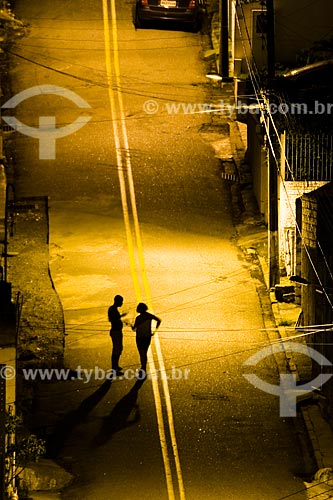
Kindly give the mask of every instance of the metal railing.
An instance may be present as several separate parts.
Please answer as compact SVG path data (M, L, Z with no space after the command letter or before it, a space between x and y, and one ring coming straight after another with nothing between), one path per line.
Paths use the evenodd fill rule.
M290 134L286 133L286 146L285 153L288 164L288 168L286 165L285 178L286 181L329 181L333 180L333 134Z

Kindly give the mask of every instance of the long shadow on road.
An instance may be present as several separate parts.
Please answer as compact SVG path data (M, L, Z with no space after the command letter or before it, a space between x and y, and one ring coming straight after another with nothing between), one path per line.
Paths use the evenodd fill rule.
M138 391L142 386L145 380L138 380L131 389L114 407L109 415L104 418L102 426L98 434L94 439L92 443L93 447L101 446L107 442L111 438L113 434L123 429L133 425L140 421L140 415L139 408L137 404ZM134 415L131 419L130 416L133 410L135 410Z
M92 394L81 402L81 403L77 409L67 414L57 427L54 432L47 441L47 456L54 459L59 453L63 446L67 438L71 433L72 429L77 425L88 415L107 393L111 387L112 381L108 379Z

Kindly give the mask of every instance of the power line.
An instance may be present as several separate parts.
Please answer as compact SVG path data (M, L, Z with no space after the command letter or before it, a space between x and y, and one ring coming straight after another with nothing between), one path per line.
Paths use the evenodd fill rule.
M155 82L133 77L126 77L122 76L123 80L129 78L131 82L136 81L141 81L142 83L163 86L174 88L177 94L172 94L165 92L157 92L153 95L148 91L139 91L127 89L126 87L120 87L115 84L112 85L112 89L120 92L124 94L146 97L173 102L184 102L179 99L180 95L178 89L191 89L191 86L178 85L167 83ZM8 49L5 51L11 55L26 61L30 63L60 74L86 83L92 86L104 88L108 89L111 86L106 82L80 76L53 67ZM71 62L71 66L77 66L81 69L87 69L90 73L93 72L104 77L106 72L80 64ZM62 63L67 62L62 59L48 56L44 56L39 53L32 52L32 57L37 56L46 58L47 60L51 59ZM188 93L183 96L188 98ZM196 92L192 95L196 96Z
M333 311L333 305L323 284L320 277L306 244L305 245L304 239L297 222L293 207L292 207L289 194L286 187L285 182L281 174L277 157L274 148L271 137L265 117L266 112L272 124L277 137L288 168L291 170L290 166L283 150L281 140L267 102L267 98L263 90L260 90L252 72L250 64L247 57L245 47L243 43L243 49L253 87L255 92L257 101L259 106L260 113L262 117L262 122L264 125L266 131L266 135L276 166L278 174L280 178L286 194L290 211L299 234L304 248L307 254L307 256L320 285L331 308ZM242 33L237 13L237 23L241 39L243 41ZM244 16L244 23L246 24ZM260 94L261 99L258 98Z
M202 354L207 355L217 350L215 349L208 351L200 352L200 360L193 361L181 364L173 365L169 368L165 368L164 370L158 369L154 373L158 374L164 372L169 372L176 368L179 369L214 361L227 358L231 356L236 356L252 352L254 350L260 348L271 347L272 345L288 343L290 338L283 339L279 338L273 341L265 341L254 343L253 346L243 349L218 355L219 356L212 356L204 358ZM68 379L56 378L55 382L61 382L76 381L72 378ZM58 394L63 395L72 392L76 392L77 388L59 392ZM53 394L40 395L41 398L53 397L57 395L57 393L51 393ZM98 386L96 385L91 386L85 383L84 384L85 389L90 389ZM60 370L63 374L67 369L70 373L70 368L62 368ZM34 368L29 367L24 370L34 370ZM137 365L129 365L127 369ZM37 372L44 369L36 368ZM48 369L55 373L53 370L58 370L56 369ZM46 380L45 382L50 382L50 380ZM14 361L13 359L8 361ZM89 370L88 368L84 370Z
M283 497L281 497L277 500L285 500L291 498L296 495L300 493L307 492L313 488L315 488L320 485L327 484L331 481L329 478L328 480L324 480L319 482L314 482L316 483L310 486L309 486ZM315 498L324 496L327 492L333 491L333 487L323 492L321 492L313 496L309 497L309 500Z
M158 47L155 46L151 47L146 47L120 48L118 52L128 52L132 51L139 52L161 50L166 50L185 49L189 47L198 47L201 45L198 43L189 44L176 46L172 45L169 46L165 45ZM77 51L81 51L82 53L82 47L76 48L72 46L68 47L60 46L47 46L47 50L58 50L65 51L63 50ZM31 43L23 43L19 46L26 48L39 48L40 50L40 45L35 45ZM90 46L83 49L85 51L97 51L104 52L104 47L98 48L100 47L95 48ZM80 39L79 40L54 38L53 40L60 41L68 41L81 43L85 41ZM90 43L95 42L102 45L105 42L96 40L85 40ZM48 40L49 38L45 37L41 37L42 40ZM126 41L123 42L126 43Z
M289 208L293 218L295 225L300 236L301 237L303 246L305 250L310 263L321 287L324 291L326 297L333 311L333 305L323 284L314 263L307 246L304 241L302 233L297 222L295 211L292 205L288 191L286 186L285 181L278 166L278 160L274 152L273 154L281 181L288 201ZM288 168L291 174L294 181L296 180L293 174L292 169L286 156L278 131L271 113L267 105L266 111L269 117L274 129L280 146L284 161ZM328 262L318 239L316 239L319 248L324 258L325 263L329 272L332 278L332 273L328 265ZM270 146L273 153L274 149L272 144L270 140ZM304 194L297 188L300 197Z
M291 168L283 150L281 140L272 116L270 112L269 106L267 106L265 110L268 114L275 131L277 137L287 166L294 180L294 176ZM278 161L275 155L275 161L277 169L282 181L291 211L296 223L296 226L302 239L303 246L306 247L304 243L302 235L298 227L296 220L296 216L294 215L294 211L291 205L289 193L287 191L285 184L278 167ZM327 259L323 252L322 248L318 239L317 240L318 248L319 248L323 256L328 270L332 278L333 274L329 267ZM257 84L255 92L256 92L257 100L260 106L257 94L261 93L263 96L263 91L261 91L258 84ZM265 117L262 117L265 125L267 137L270 139L270 135L266 125ZM247 34L249 40L249 34L245 19L245 15L242 7L243 16ZM242 40L243 40L240 26L238 16L237 17L238 23L238 27L240 34ZM247 57L246 58L247 64L251 77L250 65ZM252 84L255 89L255 79L253 79ZM270 148L273 152L273 146L270 141ZM243 50L246 57L245 48L243 43ZM259 106L260 111L262 114L263 108ZM254 58L254 54L251 48L253 60ZM299 196L302 196L303 192L302 194L299 190ZM314 269L315 273L317 271Z

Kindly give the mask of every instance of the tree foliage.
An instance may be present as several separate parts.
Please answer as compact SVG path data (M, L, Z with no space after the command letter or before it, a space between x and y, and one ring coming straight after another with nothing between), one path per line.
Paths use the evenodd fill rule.
M333 58L333 35L329 39L323 40L315 41L312 46L308 49L302 50L297 56L297 60L300 66L304 66L315 62L322 61Z
M24 428L21 418L16 415L7 413L6 418L5 425L6 439L7 443L6 450L6 482L8 487L11 484L15 477L17 477L28 464L30 462L36 462L41 456L45 454L46 449L44 440L37 437L36 435L27 433Z

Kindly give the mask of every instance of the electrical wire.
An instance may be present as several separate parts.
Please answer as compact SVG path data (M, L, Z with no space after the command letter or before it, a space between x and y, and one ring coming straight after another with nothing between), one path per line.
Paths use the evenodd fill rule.
M211 357L204 357L205 355L209 355L213 352L220 349L220 346L214 349L203 351L201 349L200 353L194 353L200 355L200 360L193 361L185 363L174 365L172 367L164 369L166 372L170 371L174 368L182 368L220 359L223 359L232 356L245 354L250 352L259 348L272 347L273 345L277 345L285 343L290 341L287 339L283 339L279 338L279 339L272 341L261 341L253 342L251 346L234 351L221 354L217 356ZM41 369L37 368L28 367L25 369L39 371L44 370L42 367ZM46 369L44 371L53 370L58 370L52 368L50 369ZM60 371L66 370L66 368L60 368ZM156 371L160 372L163 370L158 370ZM13 361L14 359L8 361ZM132 336L135 338L135 335Z
M118 52L128 52L132 51L139 52L161 50L165 50L186 49L189 47L198 47L201 45L198 43L177 46L171 45L173 46L162 45L164 46L141 47L125 48L120 48ZM78 47L76 48L72 46L68 47L60 46L47 46L46 49L49 50L62 50L60 51L69 50L74 52L78 51L82 52L82 50L87 51L96 51L103 52L103 47L99 48L99 47L95 48L90 46L87 48ZM19 47L28 48L39 48L40 50L40 45L35 45L31 43L22 43ZM103 42L98 40L89 40L89 44L95 42L102 45ZM68 41L82 43L82 40L73 40L75 41L69 39ZM53 40L62 41L67 41L64 39L60 39L56 38ZM126 41L123 42L126 43Z
M281 497L277 500L285 500L291 498L300 493L307 492L313 488L315 488L319 485L328 484L330 480L322 480L324 481L317 482L311 486L307 487L304 488L293 493L287 495L287 496ZM308 500L319 497L325 495L330 491L333 491L333 488L330 488L330 489L324 492L322 492L308 498ZM330 499L325 499L328 500Z
M6 53L30 63L60 74L83 82L95 87L99 87L107 89L109 88L109 84L101 81L76 75L50 66L8 49L6 49ZM152 94L148 91L139 91L127 89L126 87L118 88L117 84L112 84L112 89L121 92L121 93L130 95L137 96L170 102L182 103L181 96L178 91L176 94L172 94L165 92L160 92ZM95 72L103 76L104 72L96 69L72 62L71 64L87 70L90 72ZM164 84L169 88L174 88L175 92L179 88L185 88L176 85ZM32 53L32 57L35 56L44 57L39 53ZM53 56L52 59L63 63L64 61ZM157 82L151 82L153 86L160 84ZM188 97L188 93L185 95L182 97ZM51 59L48 55L46 59Z
M306 12L309 6L318 4L318 0L310 0L308 4L303 5L290 12L288 12L288 15L292 15L303 11Z
M291 214L298 232L302 241L303 246L307 254L308 259L319 283L332 310L333 310L333 305L325 288L322 282L316 267L311 256L308 248L304 241L304 239L296 219L296 215L293 207L292 207L289 194L279 168L279 164L265 117L266 112L274 129L276 136L279 141L281 149L283 149L281 140L267 102L267 98L263 91L260 89L253 75L251 67L249 63L244 44L243 42L243 49L253 87L255 91L256 97L259 107L260 112L262 117L262 121L265 127L267 140L268 140L270 149L276 165L278 175L280 178L285 191ZM238 16L236 13L237 22L242 43L243 39ZM287 166L291 170L288 160L284 155ZM264 102L264 105L261 103Z
M255 72L250 70L252 69L248 65L251 74L252 76L253 82L255 79ZM257 100L260 105L260 101L258 99L258 95L260 94L256 94ZM20 57L24 57L17 54L12 54ZM30 60L30 62L34 62L36 65L36 62ZM272 121L272 117L270 114L270 118ZM72 76L76 77L74 75L70 75L68 76ZM248 36L249 38L249 34L247 29ZM49 68L49 69L53 69L54 70L53 68ZM164 313L166 312L168 311L164 311ZM188 302L190 303L193 301ZM208 296L212 294L207 295ZM275 159L277 162L276 158ZM56 69L55 71L57 71Z
M209 351L204 352L200 351L200 360L197 360L185 363L174 365L169 368L165 368L163 371L165 372L169 372L176 368L179 369L214 361L225 359L231 356L236 356L245 354L253 351L259 348L272 347L273 345L277 345L287 343L291 340L287 338L285 339L279 338L275 340L265 341L254 343L254 345L250 347L218 355L218 356L203 357L203 355L206 355L216 351L216 349ZM63 395L67 393L77 392L77 388L59 392L59 395ZM53 394L40 395L41 398L54 397L57 393L51 393ZM84 389L90 389L99 385L95 385L91 386L84 382ZM67 369L67 375L70 371L70 368L62 368L59 372L63 374ZM68 381L67 379L60 378L60 380L56 378L55 382L64 381ZM33 370L35 369L27 367L25 370ZM163 372L160 370L156 370L157 374ZM58 369L51 369L53 374L57 372L52 371ZM36 369L37 373L39 373L41 369ZM129 365L128 368L130 368L136 365ZM71 377L69 381L74 381ZM46 382L50 382L50 380L46 380ZM14 359L11 360L13 363Z
M303 235L296 218L295 210L292 204L288 190L286 186L285 181L278 166L278 162L270 136L268 136L269 141L271 150L277 167L278 173L286 195L289 207L290 212L292 215L295 226L302 241L303 246L307 254L307 256L319 283L324 292L330 306L333 311L333 305L323 284L309 251L307 246L304 241ZM269 109L269 104L265 110L269 117L279 143L285 163L292 176L293 180L295 181L294 175L288 159L285 154L281 139L272 115ZM323 252L323 250L317 238L317 243L320 250L323 256L326 265L328 270L331 277L333 276L331 269L329 267L327 259ZM299 197L304 194L297 188ZM265 132L269 134L268 128Z
M266 111L269 115L277 137L279 141L281 149L284 155L284 159L291 174L295 181L292 170L286 157L282 145L281 140L274 121L272 116L270 112L269 106L268 105ZM327 268L332 278L333 274L329 267L327 259L323 252L322 248L318 239L317 240L318 247L322 254ZM283 184L288 201L290 205L291 211L294 217L296 223L296 217L293 209L291 206L290 197L285 185ZM243 16L249 43L251 48L250 37L248 29L246 25L244 10L242 9ZM263 94L259 86L257 81L256 84L256 94ZM238 16L238 27L242 41L242 34L240 26ZM247 65L250 72L250 66L247 56L246 58ZM304 245L303 238L301 232L299 231L300 236L302 239L303 247ZM278 161L276 157L275 158L276 165L278 169ZM246 53L245 48L243 43L243 50L246 57ZM280 176L283 183L284 183L284 178L283 180L279 171L278 173ZM269 138L269 132L266 128L266 133ZM252 57L254 58L253 52L251 47ZM302 196L303 192L302 194L299 190L299 196ZM253 79L252 83L253 87L255 79ZM274 145L270 144L271 150ZM299 230L297 223L296 224L296 228ZM258 104L260 104L257 97ZM263 121L265 118L263 115ZM266 123L264 120L265 126L266 126ZM307 252L308 256L310 254ZM317 271L314 269L315 273ZM328 213L331 215L331 212ZM260 108L262 112L262 108Z
M228 353L227 355L215 357L213 358L209 358L208 361L224 358L227 356L235 355L237 353ZM245 349L241 351L238 351L237 354L244 353L253 350L253 349L258 347L258 344L262 346L262 343L255 343L256 345L257 346L250 349ZM291 497L297 494L298 492L281 498L278 500L283 500ZM190 366L194 364L198 364L198 362L195 362L187 364L181 365L179 366L182 367ZM201 298L204 298L215 294L213 293L207 295ZM91 390L92 385L86 388ZM184 304L188 304L194 302L192 301L189 302ZM205 362L208 360L203 360L199 362ZM292 340L289 338L285 340L287 341ZM64 393L63 392L59 393L59 394L63 395ZM314 498L320 495L314 495L316 496L311 498ZM266 345L271 345L271 343L267 344L263 344ZM181 293L179 292L175 292L175 294L177 293ZM207 332L207 329L203 330ZM326 481L321 482L324 483L328 481ZM225 331L229 331L231 330L227 330ZM303 491L305 490L301 490L299 491ZM246 330L247 331L251 329ZM331 326L333 325L328 325ZM312 331L311 334L313 333ZM69 392L71 391L66 391Z

